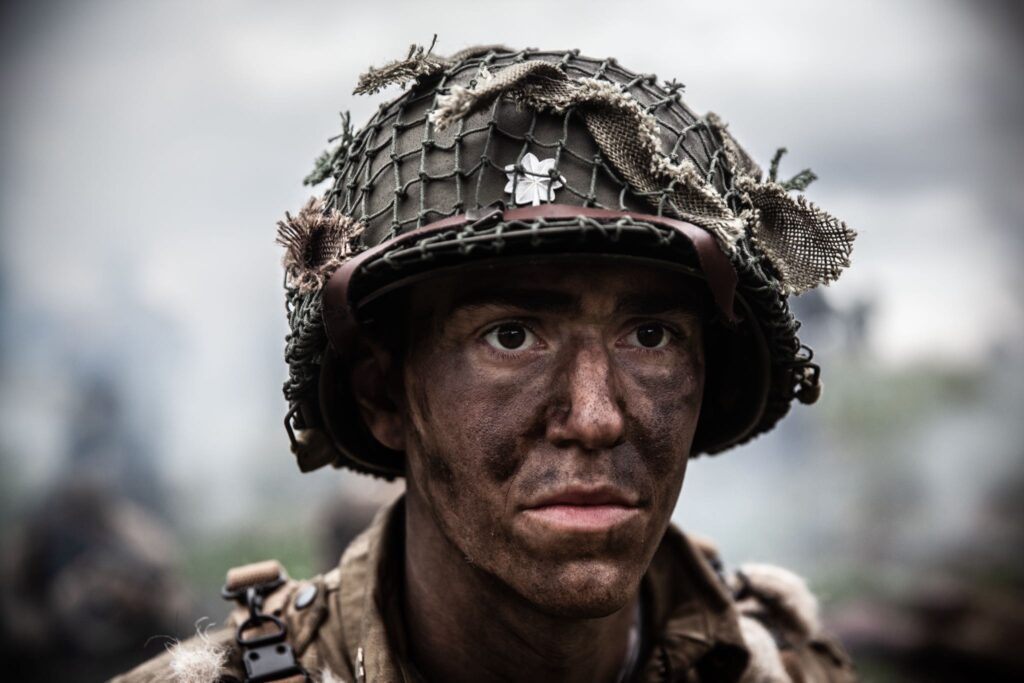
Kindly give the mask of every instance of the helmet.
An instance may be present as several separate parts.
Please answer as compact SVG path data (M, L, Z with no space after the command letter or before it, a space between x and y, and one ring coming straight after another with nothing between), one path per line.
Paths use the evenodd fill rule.
M815 178L808 170L783 183L776 178L781 149L766 176L715 115L696 116L681 100L682 85L624 69L615 60L584 57L576 51L513 50L498 46L471 48L446 59L413 45L407 58L363 74L355 93L372 93L392 83L411 83L402 95L383 105L362 129L354 133L346 114L337 146L321 156L307 184L334 179L326 194L280 222L278 240L285 248L287 309L291 330L285 347L290 373L284 388L290 409L284 422L303 472L329 464L389 478L403 475L405 456L376 442L362 422L349 387L350 355L374 318L402 286L454 269L557 258L626 259L683 271L703 280L714 310L706 324L707 378L693 454L720 452L769 430L786 414L793 399L811 404L820 394L820 371L796 335L799 325L788 307L788 296L834 280L848 264L854 233L841 222L795 194Z

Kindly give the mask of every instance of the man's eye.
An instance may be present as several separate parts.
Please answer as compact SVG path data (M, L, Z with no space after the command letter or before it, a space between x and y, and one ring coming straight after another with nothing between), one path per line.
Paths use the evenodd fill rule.
M670 340L671 334L666 327L658 323L645 323L640 325L629 334L626 339L628 345L641 347L648 349L657 349L666 346Z
M504 323L491 329L484 337L487 343L492 347L500 351L523 350L530 348L536 344L537 338L530 330L520 323Z

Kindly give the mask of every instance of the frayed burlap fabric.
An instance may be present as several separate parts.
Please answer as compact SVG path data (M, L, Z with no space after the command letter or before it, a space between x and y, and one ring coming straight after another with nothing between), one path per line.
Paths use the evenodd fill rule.
M670 186L669 208L676 216L709 230L728 252L743 232L745 222L733 214L724 200L687 159L674 163L660 152L657 122L635 99L612 83L591 78L571 80L556 65L542 61L528 61L504 68L497 74L482 81L475 91L454 85L450 94L439 98L432 120L439 128L443 128L489 105L499 97L506 94L535 110L562 113L572 107L580 112L587 128L602 152L638 194L653 196Z
M287 285L304 293L314 292L322 288L327 278L344 260L352 251L352 243L362 229L359 223L335 210L326 208L322 199L313 196L295 217L286 212L284 221L279 221L277 242L286 249L283 261L288 280Z
M488 106L504 94L535 110L562 113L572 107L580 112L589 132L603 153L637 193L660 203L666 200L658 191L669 190L668 207L671 214L711 231L729 254L747 230L778 271L780 283L785 293L799 293L836 279L843 268L847 267L855 233L838 220L800 197L793 199L777 181L761 182L756 165L747 162L717 116L710 115L707 123L723 137L723 146L743 202L748 208L736 214L689 160L673 161L661 151L657 121L631 95L612 83L592 78L571 79L557 65L543 61L528 61L508 66L494 75L487 71L475 90L453 85L449 94L441 97L431 119L440 130Z
M434 40L428 48L414 44L410 45L408 53L404 59L391 62L379 68L371 68L361 75L352 94L374 94L391 85L398 84L403 85L412 80L442 71L450 62L445 58L433 55L432 51L437 38L435 34Z
M752 240L766 255L779 273L779 279L786 294L798 294L838 278L842 270L850 265L850 255L856 234L842 222L817 207L802 196L792 197L779 183L759 183L742 180L737 185L744 191L755 208L751 230Z

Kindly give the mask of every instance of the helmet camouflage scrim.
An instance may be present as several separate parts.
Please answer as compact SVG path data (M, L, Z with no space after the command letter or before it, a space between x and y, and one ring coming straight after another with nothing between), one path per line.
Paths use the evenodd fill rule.
M820 393L819 370L796 334L799 325L789 310L788 297L835 279L848 264L854 232L792 191L801 190L815 177L807 170L786 183L776 179L777 154L767 178L714 114L698 117L680 100L681 85L623 69L614 60L583 57L577 52L519 51L490 46L469 49L445 59L415 46L407 58L363 74L355 93L373 93L392 83L412 84L401 96L383 105L362 129L354 133L345 115L338 145L321 156L307 184L334 179L326 194L280 222L278 239L284 246L289 324L286 352L290 373L284 389L290 408L285 423L302 471L330 464L390 478L404 474L404 456L377 443L361 421L348 385L349 356L374 315L404 285L455 268L573 256L590 259L629 259L687 272L704 281L715 312L707 320L707 380L693 454L719 452L771 429L786 413L793 398L811 404Z

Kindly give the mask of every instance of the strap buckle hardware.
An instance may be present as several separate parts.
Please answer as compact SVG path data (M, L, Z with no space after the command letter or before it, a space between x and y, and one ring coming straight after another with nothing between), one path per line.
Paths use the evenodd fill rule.
M241 651L246 674L245 683L266 683L296 676L303 676L308 681L308 677L296 660L294 652L287 640L287 628L283 621L274 615L262 613L264 598L285 583L285 575L279 574L277 578L231 590L226 583L220 592L224 599L234 601L248 609L249 615L237 628L235 639ZM247 632L257 631L258 635L247 637Z

